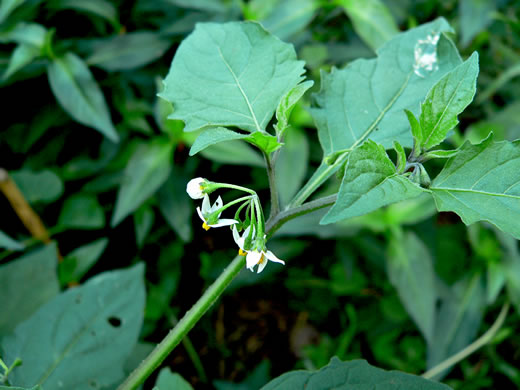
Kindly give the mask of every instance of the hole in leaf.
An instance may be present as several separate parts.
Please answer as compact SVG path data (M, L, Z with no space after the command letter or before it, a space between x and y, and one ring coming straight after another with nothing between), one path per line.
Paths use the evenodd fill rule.
M117 328L118 327L120 327L122 322L120 318L112 316L108 318L108 321L110 325Z

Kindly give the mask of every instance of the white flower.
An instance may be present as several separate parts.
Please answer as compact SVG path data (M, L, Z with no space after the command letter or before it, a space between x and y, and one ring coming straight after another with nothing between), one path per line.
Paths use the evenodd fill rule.
M206 183L206 179L199 177L193 179L189 181L187 185L186 190L189 196L193 199L202 199L204 196L203 190L204 188L203 184Z
M254 272L253 268L258 264L257 273L262 272L269 260L286 265L284 261L280 259L265 247L265 235L261 240L257 240L257 244L254 250L245 249L245 241L250 232L251 226L247 227L241 237L237 230L236 226L233 226L233 236L235 241L239 247L239 254L246 257L246 268ZM254 227L253 229L253 237L254 235Z
M209 230L210 227L217 227L233 225L239 222L232 219L220 219L220 213L214 217L209 216L223 206L223 202L220 196L219 196L212 207L210 204L209 196L205 193L202 204L202 211L200 207L197 207L197 212L203 223L202 227L206 230Z

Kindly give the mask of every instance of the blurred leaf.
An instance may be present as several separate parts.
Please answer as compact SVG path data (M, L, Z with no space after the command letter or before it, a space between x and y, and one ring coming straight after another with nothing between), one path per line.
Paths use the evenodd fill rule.
M136 237L137 244L140 249L143 246L144 242L152 227L155 219L155 214L152 208L143 204L134 214L134 225Z
M138 31L110 37L96 42L93 48L93 53L88 57L87 62L90 65L97 66L109 71L127 70L137 68L148 64L158 59L168 50L172 43L171 41L154 32L144 31Z
M413 232L409 231L403 233L401 229L392 229L388 245L387 270L390 281L396 289L403 304L409 314L417 325L425 339L430 344L434 342L433 336L437 295L435 289L435 275L432 258L427 248Z
M389 148L395 140L405 147L410 147L412 143L409 124L403 110L406 108L415 114L419 111L420 102L432 86L445 74L461 63L457 50L444 33L453 31L443 18L397 35L377 50L377 59L358 59L341 70L333 69L330 74L322 73L321 91L315 95L315 107L310 111L316 122L319 138L325 155L353 147L361 142L367 137ZM422 59L426 54L435 60L430 71ZM434 58L430 52L421 55L424 45L435 54ZM390 70L393 77L388 77Z
M228 9L227 2L223 2L220 0L167 0L167 2L175 5L181 7L196 9L213 13L214 12L221 13L225 13Z
M520 254L518 248L518 241L509 235L502 232L497 229L496 234L505 251L501 264L503 267L506 280L507 291L509 298L519 314L520 312Z
M143 202L157 191L157 190L167 179L171 169L172 151L172 144L162 139L157 139L148 143L144 143L139 146L132 156L126 167L124 177L118 193L115 209L111 222L112 227L116 226L126 217L138 208Z
M314 16L314 11L319 7L318 2L311 0L282 0L277 2L276 6L270 10L269 14L264 18L262 18L261 23L266 30L280 38L282 40L287 40L292 36L299 32L304 30L306 26L310 23ZM265 4L265 0L261 2Z
M472 102L476 89L476 80L479 72L478 59L478 55L475 51L472 56L467 60L448 73L432 87L421 106L420 123L421 135L419 140L417 140L422 150L428 150L442 142L446 137L449 131L455 127L458 123L457 116Z
M34 172L27 170L22 170L9 173L23 194L26 200L30 203L51 203L60 197L63 192L63 184L60 178L53 172L49 170L45 170L38 172Z
M25 0L2 0L1 4L0 5L0 23L3 23L7 18L14 10L25 2Z
M456 156L449 159L441 172L435 179L430 188L439 211L452 211L458 214L466 225L482 220L491 222L500 229L520 239L520 142L494 142L492 135L479 144L475 145L467 142L459 148L459 152Z
M395 166L387 155L383 147L369 140L349 154L342 183L335 203L319 224L333 223L340 220L363 215L389 204L419 196L424 190L404 176L397 174Z
M26 44L41 48L44 46L47 33L46 27L36 23L31 23L21 22L16 24L14 28L0 33L0 42L4 43L15 42L19 44ZM2 1L2 6L4 3Z
M263 360L259 365L254 368L254 370L250 373L246 379L239 383L235 383L221 380L217 380L213 381L213 385L215 386L216 390L243 390L258 389L269 381L270 362L267 360Z
M262 156L245 143L238 140L226 142L213 145L202 151L201 150L201 155L208 159L221 163L226 164L254 166L264 168L265 166L265 162Z
M58 221L58 226L63 229L102 229L105 225L105 217L103 209L98 202L96 196L85 194L77 194L67 198L64 203Z
M349 0L339 0L338 2L345 10L352 22L356 31L366 44L371 47L374 51L388 41L399 32L397 25L388 9L381 0L367 0L363 1Z
M520 101L516 101L500 109L501 110L476 123L471 124L464 133L464 137L472 143L479 143L487 137L492 130L497 141L506 140L512 141L520 137Z
M195 209L190 199L185 192L187 183L190 179L186 174L177 167L175 165L169 177L159 190L157 196L159 204L159 209L171 228L186 242L191 240L192 234L192 230L191 217Z
M55 244L49 244L28 253L0 267L0 296L4 297L0 302L0 336L12 331L17 324L25 320L43 304L54 297L59 291L59 283L56 275L57 257L57 249Z
M450 390L448 386L406 373L395 371L386 371L370 365L365 360L355 360L347 362L342 362L338 359L334 357L329 364L318 371L295 371L284 374L265 385L261 390L300 390L304 388L307 390L346 389L353 390L376 389L395 390L399 389L418 390Z
M473 341L476 336L480 326L486 304L485 288L480 275L476 275L471 278L467 278L459 282L448 290L448 294L442 298L441 304L436 313L433 342L428 345L427 367L431 368L461 350ZM446 372L435 377L436 380L440 380L446 373Z
M118 19L118 15L117 10L114 4L109 1L105 0L91 0L87 1L79 0L54 0L50 3L52 7L60 9L71 9L77 11L86 11L103 18L110 22L115 27L119 25Z
M4 232L0 231L0 248L3 248L7 250L19 251L24 249L24 245L14 240L6 234Z
M507 69L488 85L484 90L480 92L476 100L476 104L480 104L491 98L497 91L509 83L510 83L513 78L520 76L520 64L516 63Z
M276 169L276 179L277 187L282 204L287 204L292 198L301 186L306 174L309 161L309 146L307 137L301 129L297 128L291 128L285 135L285 147L280 152L277 158L275 169Z
M35 46L28 44L20 44L12 53L10 59L9 64L2 77L6 79L10 77L19 70L33 61L37 57L41 54L41 49Z
M478 33L485 30L492 20L494 11L496 10L496 0L461 0L458 2L459 22L461 37L461 44L463 47L467 46Z
M60 284L65 285L71 282L79 282L82 278L97 261L104 251L108 243L108 238L102 238L75 249L66 255L58 267Z
M178 374L176 373L172 373L169 367L166 367L161 369L158 376L154 386L152 390L193 390L193 387Z
M303 62L296 60L296 54L292 46L282 42L263 29L259 24L252 22L232 22L224 24L198 24L194 32L183 41L177 51L169 72L164 82L165 90L159 95L174 104L174 111L169 118L183 120L186 124L184 131L193 131L207 127L222 126L234 126L251 132L265 130L281 98L302 80L304 71ZM204 46L204 51L199 50Z
M51 389L63 388L67 389L88 390L111 386L124 378L123 365L137 341L144 311L145 293L143 278L144 268L142 263L128 269L103 273L91 279L82 286L65 291L43 306L31 317L16 328L14 334L5 338L3 344L6 363L11 363L17 356L23 360L23 364L11 373L9 379L12 383L23 386L31 386L39 384Z
M82 59L70 52L60 58L56 58L48 65L48 76L50 85L53 92L58 101L65 111L77 121L86 126L92 127L99 131L114 142L118 142L119 138L111 120L109 110L102 92L92 75L89 69Z

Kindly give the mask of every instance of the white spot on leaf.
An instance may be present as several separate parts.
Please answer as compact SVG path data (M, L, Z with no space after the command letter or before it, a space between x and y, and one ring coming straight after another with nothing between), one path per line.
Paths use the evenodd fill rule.
M440 36L439 32L434 35L430 34L424 39L418 41L415 46L414 51L414 56L415 60L413 68L416 75L423 78L428 74L434 72L438 69L437 46Z

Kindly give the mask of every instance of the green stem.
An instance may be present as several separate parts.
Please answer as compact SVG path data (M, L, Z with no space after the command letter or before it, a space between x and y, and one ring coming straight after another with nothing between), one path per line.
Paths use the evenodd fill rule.
M190 310L186 312L184 316L179 322L145 359L118 388L118 390L126 390L135 389L145 381L179 343L223 292L233 279L245 266L245 257L241 256L236 256L234 260L229 264L218 278L206 291Z
M232 184L224 183L214 183L212 187L213 188L216 190L216 189L223 188L228 188L237 190L249 193L252 195L256 195L256 193L255 191L248 188Z
M216 214L217 215L221 213L228 208L238 203L248 200L252 198L252 196L245 196L240 198L239 198L232 201L226 204L222 207L211 214L212 215Z
M280 212L280 208L278 192L276 182L274 163L274 161L268 154L264 153L268 178L270 192L271 208L270 213L270 217L274 217Z
M487 344L491 341L503 324L506 318L509 309L510 303L507 301L503 306L497 318L494 323L481 337L465 348L454 355L435 366L421 375L425 378L430 379L456 364L464 359L483 346Z

